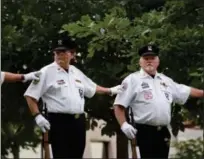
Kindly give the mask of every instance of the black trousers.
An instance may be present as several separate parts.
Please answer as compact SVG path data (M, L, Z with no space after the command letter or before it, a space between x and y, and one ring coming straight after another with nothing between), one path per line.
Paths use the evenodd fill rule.
M65 159L72 158L82 158L84 153L86 137L86 127L85 116L84 114L79 116L78 119L75 115L65 114L53 113L49 113L48 116L49 121L51 126L51 128L49 132L49 142L51 143L52 149L53 157L57 159L60 158L67 158Z
M171 136L169 131L167 127L163 126L163 127L152 126L140 124L136 124L136 127L138 131L136 136L137 142L138 147L139 147L141 158L147 158L151 159L155 158L168 158L170 144L170 140Z

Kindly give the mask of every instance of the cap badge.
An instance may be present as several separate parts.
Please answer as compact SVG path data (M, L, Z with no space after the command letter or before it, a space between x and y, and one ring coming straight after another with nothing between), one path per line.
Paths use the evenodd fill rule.
M58 40L58 45L62 45L62 40Z
M148 46L148 51L152 51L152 46Z

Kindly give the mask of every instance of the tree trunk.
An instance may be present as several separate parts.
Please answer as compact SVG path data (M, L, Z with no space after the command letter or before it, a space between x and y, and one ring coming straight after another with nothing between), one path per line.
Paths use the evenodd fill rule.
M117 133L117 158L128 158L128 141L126 136L120 131Z
M15 141L14 144L13 143L11 150L12 148L11 152L12 150L13 158L15 159L19 159L20 157L20 153L19 155L20 150L19 146Z

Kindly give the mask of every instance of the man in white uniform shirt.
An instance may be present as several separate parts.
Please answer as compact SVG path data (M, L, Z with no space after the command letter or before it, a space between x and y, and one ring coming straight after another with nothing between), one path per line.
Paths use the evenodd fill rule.
M26 82L32 80L39 80L40 72L33 72L26 74L18 74L9 72L5 72L1 71L1 84L3 84L3 82Z
M85 101L84 96L89 98L93 97L95 93L104 94L108 94L112 95L121 92L122 88L120 85L110 88L105 88L97 85L83 73L73 65L70 65L70 61L75 57L75 53L76 45L66 37L61 36L63 37L59 39L58 38L56 46L53 47L54 49L55 62L52 63L42 68L41 71L40 81L31 83L24 95L26 99L32 114L33 115L38 126L45 132L50 129L49 134L52 149L52 153L54 158L82 158L84 152L86 136L86 123L85 119L84 110ZM48 119L44 118L39 111L38 106L38 101L41 97L44 103L46 103L48 112Z
M149 45L142 47L139 51L140 58L139 63L141 67L140 71L133 73L128 76L123 80L122 84L124 88L124 91L116 96L114 103L114 107L115 115L121 127L121 129L124 133L129 139L137 139L137 144L139 148L140 152L141 158L168 158L170 138L170 134L167 127L170 123L171 119L171 104L173 103L184 104L187 100L189 96L194 97L204 97L204 91L181 84L176 83L172 79L168 77L163 74L157 72L157 68L159 65L159 48L153 45ZM136 127L134 127L126 121L125 112L125 108L132 108L133 112L134 120Z

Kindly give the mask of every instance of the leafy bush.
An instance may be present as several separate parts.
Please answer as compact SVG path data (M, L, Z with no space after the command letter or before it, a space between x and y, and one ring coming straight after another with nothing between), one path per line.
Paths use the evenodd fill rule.
M182 141L176 144L175 146L177 150L176 156L174 157L181 159L200 159L204 157L204 140L200 138L196 139L191 139L187 141Z

